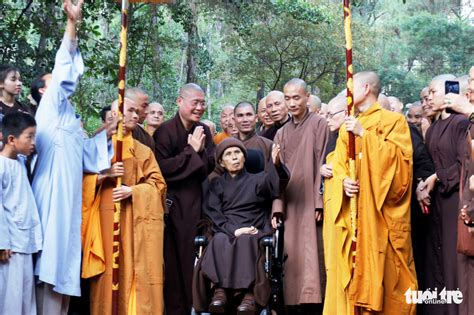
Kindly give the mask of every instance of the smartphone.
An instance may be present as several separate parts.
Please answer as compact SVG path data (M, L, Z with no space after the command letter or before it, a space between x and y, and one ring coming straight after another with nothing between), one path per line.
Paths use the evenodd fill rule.
M451 93L458 94L460 93L460 89L459 82L457 81L446 81L445 84L445 94ZM446 111L448 113L455 113L455 111L450 108L447 108Z

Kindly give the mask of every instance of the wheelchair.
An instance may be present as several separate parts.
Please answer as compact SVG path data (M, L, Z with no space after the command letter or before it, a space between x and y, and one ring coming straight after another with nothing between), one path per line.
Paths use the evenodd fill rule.
M263 271L268 282L270 295L265 306L260 306L256 313L262 315L285 315L285 306L283 295L283 279L284 275L283 268L284 262L286 257L283 250L284 242L284 223L279 221L277 227L271 235L264 236L259 240L261 258L263 258ZM263 154L259 151L253 150L248 150L248 161L251 163L246 163L245 167L249 173L257 173L264 170ZM196 256L195 265L197 265L204 252L205 247L209 244L209 237L202 235L195 237ZM204 312L197 313L193 310L192 314L212 314ZM225 314L233 314L231 311Z
M283 251L284 237L284 226L283 222L278 222L277 228L272 235L262 237L260 240L260 248L263 252L264 259L263 266L266 276L270 284L270 296L266 306L261 309L259 315L285 315L284 299L283 292L283 279L284 275L283 268L284 262L286 258ZM206 236L202 235L195 237L196 255L195 265L198 261L202 257L204 249L207 245L209 241ZM193 313L196 314L211 314L209 313Z

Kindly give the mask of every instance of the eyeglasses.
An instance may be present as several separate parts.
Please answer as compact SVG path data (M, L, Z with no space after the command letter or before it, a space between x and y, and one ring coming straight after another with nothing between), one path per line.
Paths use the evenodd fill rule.
M203 109L206 109L207 107L207 105L205 101L204 100L194 99L195 100L187 98L186 98L180 95L179 96L180 98L187 101L191 108L196 108L200 105Z
M346 112L346 110L344 109L337 112L333 113L327 113L327 118L330 119L334 117L336 115L342 112Z

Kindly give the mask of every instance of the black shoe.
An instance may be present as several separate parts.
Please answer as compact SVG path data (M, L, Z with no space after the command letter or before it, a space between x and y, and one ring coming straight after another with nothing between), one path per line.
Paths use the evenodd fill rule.
M237 308L237 314L240 315L255 315L256 311L256 305L255 300L253 294L250 293L246 293L241 303Z
M211 302L209 306L209 310L207 310L211 313L225 313L226 306L227 300L226 294L224 289L220 288L216 288Z

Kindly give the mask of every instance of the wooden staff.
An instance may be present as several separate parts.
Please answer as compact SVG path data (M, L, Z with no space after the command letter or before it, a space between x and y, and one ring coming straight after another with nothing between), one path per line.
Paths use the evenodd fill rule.
M128 12L129 3L128 0L122 0L121 21L120 48L118 82L118 94L119 120L117 130L117 140L115 156L117 162L122 162L122 157L123 145L122 141L123 137L123 123L124 101L126 74L127 46ZM113 249L112 280L112 315L119 315L119 275L120 267L119 263L120 255L120 223L121 201L115 202L114 213ZM120 188L122 185L122 178L118 176L116 188Z
M118 104L119 120L117 128L117 142L115 150L115 158L116 162L122 162L123 144L123 119L125 92L126 80L127 43L128 27L128 16L129 0L121 0L121 22L120 45L119 67L118 80ZM114 218L113 241L112 283L112 315L119 315L119 275L120 267L119 263L120 257L120 223L121 201L119 201L114 203ZM130 0L130 2L170 3L174 3L174 0ZM120 188L122 185L122 178L118 176L116 188Z
M347 108L347 115L351 116L354 114L353 103L353 92L354 88L353 77L352 46L351 15L350 0L343 0L344 8L344 24L346 47L346 72ZM352 275L355 269L357 240L357 198L355 194L350 200L351 231L352 229L351 237L352 241L351 245L352 265ZM352 180L356 180L355 143L355 137L352 132L348 132L349 142L348 150L349 160L349 175ZM360 308L355 306L354 311L356 315L360 314Z

